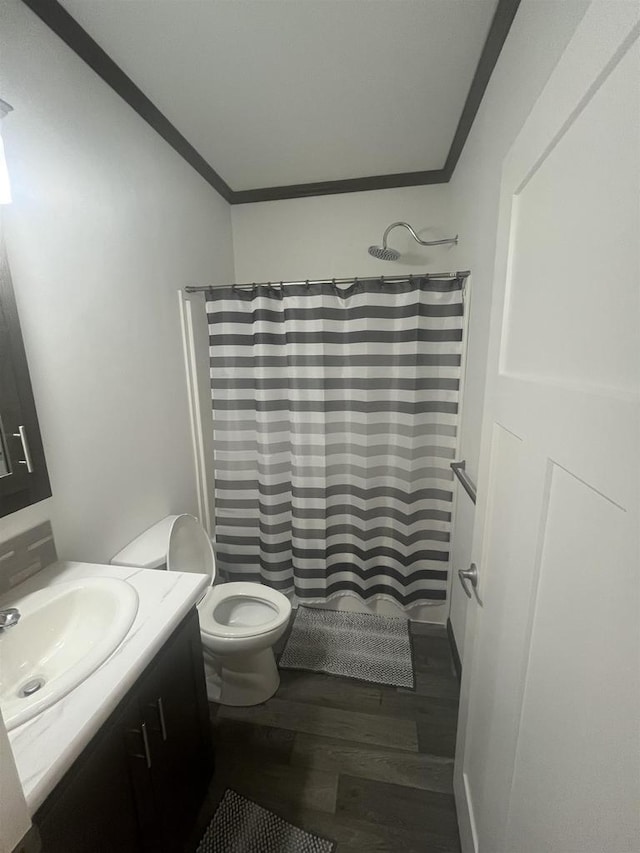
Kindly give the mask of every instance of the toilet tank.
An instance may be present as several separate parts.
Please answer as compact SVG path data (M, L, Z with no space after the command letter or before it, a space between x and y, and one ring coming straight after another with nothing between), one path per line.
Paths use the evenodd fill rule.
M142 533L114 556L110 564L149 569L166 569L183 572L191 572L208 575L213 582L215 575L215 560L211 540L196 518L186 514L166 517Z
M114 556L110 562L114 565L129 566L152 569L166 569L170 534L177 515L166 517L146 530L133 540Z

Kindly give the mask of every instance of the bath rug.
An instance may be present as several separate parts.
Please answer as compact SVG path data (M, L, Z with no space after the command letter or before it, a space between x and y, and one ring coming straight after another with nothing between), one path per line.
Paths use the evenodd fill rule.
M307 832L289 823L274 813L245 798L231 789L227 789L195 853L332 853L336 846L334 842Z
M279 661L279 667L286 669L298 669L324 673L386 685L413 689L415 683L411 641L408 620L376 615L304 607L299 605L291 632Z

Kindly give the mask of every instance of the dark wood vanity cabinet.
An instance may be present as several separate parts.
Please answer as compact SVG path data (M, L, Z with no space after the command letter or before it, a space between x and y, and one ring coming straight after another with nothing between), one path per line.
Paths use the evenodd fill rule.
M41 836L43 853L131 853L136 850L158 853L181 853L207 788L213 769L213 758L198 618L195 609L178 628L33 818Z

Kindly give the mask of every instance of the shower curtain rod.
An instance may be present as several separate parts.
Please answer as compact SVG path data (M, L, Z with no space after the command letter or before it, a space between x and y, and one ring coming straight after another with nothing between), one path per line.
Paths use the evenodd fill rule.
M234 288L251 288L260 286L277 287L296 285L353 283L358 281L375 280L391 283L405 281L415 278L432 278L436 279L449 278L461 278L466 279L470 274L469 270L451 272L414 274L399 276L372 276L308 280L286 281L252 282L237 284L218 284L206 286L185 286L185 292L189 293L206 292L210 290L233 287Z

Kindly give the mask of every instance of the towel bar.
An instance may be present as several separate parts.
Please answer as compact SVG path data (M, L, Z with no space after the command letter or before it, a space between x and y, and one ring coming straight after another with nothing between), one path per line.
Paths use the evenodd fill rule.
M463 461L450 463L450 467L466 492L469 496L474 504L476 504L476 496L477 494L476 487L466 473L465 468L465 460L461 460Z

